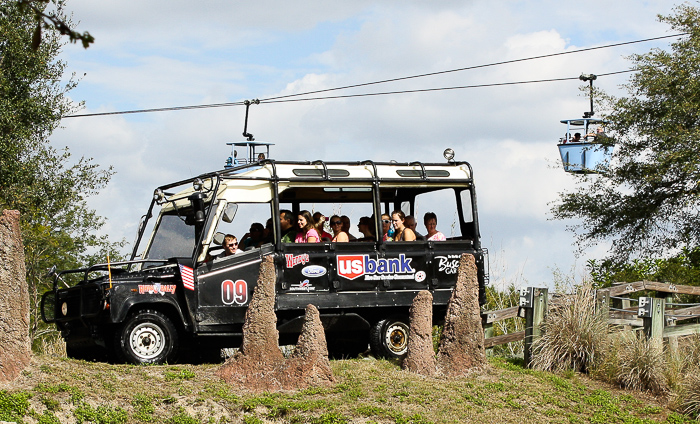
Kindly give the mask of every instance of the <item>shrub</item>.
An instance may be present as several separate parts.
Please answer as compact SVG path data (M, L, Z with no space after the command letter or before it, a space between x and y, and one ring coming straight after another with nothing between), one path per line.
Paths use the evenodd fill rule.
M680 391L677 401L681 412L695 419L700 418L700 367L696 367L685 375L685 379Z
M537 369L553 371L573 370L587 372L603 353L607 340L607 317L596 311L594 293L589 283L578 287L575 294L565 296L550 304L549 310L542 327L543 334L533 342L531 366Z
M620 332L619 336L621 340L617 354L618 367L617 382L622 387L637 390L648 390L655 394L662 394L668 390L668 385L665 374L666 368L666 363L663 350L660 346L655 346L654 342L641 335L631 332Z

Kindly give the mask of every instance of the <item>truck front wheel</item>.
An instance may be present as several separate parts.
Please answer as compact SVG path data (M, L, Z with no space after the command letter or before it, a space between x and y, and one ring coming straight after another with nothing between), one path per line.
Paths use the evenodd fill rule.
M370 330L370 347L375 356L391 359L403 357L407 353L409 327L407 323L408 319L402 316L397 316L378 321Z
M116 334L118 352L124 361L135 364L161 364L174 361L177 355L179 340L177 330L170 319L162 313L154 310L141 310L131 315Z

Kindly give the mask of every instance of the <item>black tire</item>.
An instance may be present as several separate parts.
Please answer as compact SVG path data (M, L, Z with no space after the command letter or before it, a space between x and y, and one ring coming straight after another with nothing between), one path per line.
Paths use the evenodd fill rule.
M179 338L177 330L170 319L162 313L154 310L141 310L131 315L120 329L116 332L115 337L116 350L122 360L134 364L161 364L174 362L177 357L179 346Z
M390 359L402 358L407 353L409 328L407 317L401 316L396 316L378 321L370 330L370 347L375 356Z

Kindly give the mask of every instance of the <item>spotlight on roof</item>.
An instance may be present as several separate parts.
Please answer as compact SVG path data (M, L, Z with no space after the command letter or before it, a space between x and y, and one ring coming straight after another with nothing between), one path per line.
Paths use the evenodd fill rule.
M443 155L445 159L449 162L450 162L454 159L455 153L453 149L449 148L448 148L444 150Z

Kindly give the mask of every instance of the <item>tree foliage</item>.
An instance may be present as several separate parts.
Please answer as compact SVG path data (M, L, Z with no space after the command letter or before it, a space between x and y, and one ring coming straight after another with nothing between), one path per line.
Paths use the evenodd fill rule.
M32 38L32 48L36 50L40 46L42 39L42 29L47 30L54 30L63 35L68 36L69 40L74 43L80 40L84 48L88 48L90 44L94 42L94 37L87 32L80 33L71 28L70 23L59 13L65 2L64 0L15 0L22 10L27 9L31 10L34 15L36 23ZM59 12L46 12L46 6L52 1L59 6Z
M36 21L33 11L22 7L13 1L1 1L0 6L0 140L0 209L15 209L20 211L22 232L25 248L27 278L32 304L32 336L35 340L43 333L38 313L39 295L49 287L49 282L43 277L49 267L55 264L61 269L80 267L93 259L89 254L102 256L120 247L95 234L105 222L87 204L85 199L105 186L112 175L112 169L101 169L88 158L73 159L67 148L58 151L49 143L49 136L59 126L61 117L74 111L82 105L74 105L66 95L78 83L72 78L66 83L61 82L66 63L57 59L62 46L60 33L54 30L46 33L38 49L33 49L31 42ZM60 7L56 10L57 16L62 16Z
M613 122L607 129L615 138L614 162L607 173L582 177L574 191L561 193L559 201L553 205L552 212L557 219L578 218L581 223L571 227L577 236L577 243L581 249L602 241L612 240L608 260L622 264L634 257L660 257L677 252L682 248L693 249L700 246L700 10L685 3L675 8L672 15L659 17L660 21L667 23L675 30L686 34L670 45L670 50L654 49L645 54L631 56L632 67L635 72L625 87L629 96L618 98L604 94L605 118Z
M700 246L693 249L684 248L680 253L667 258L651 258L635 259L625 264L616 264L610 261L601 261L591 260L588 264L588 269L594 281L602 287L608 287L615 283L640 281L644 280L662 282L677 285L700 285Z

